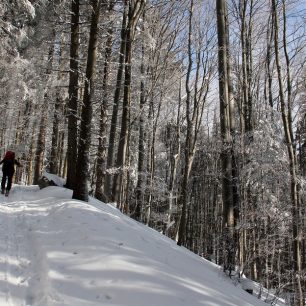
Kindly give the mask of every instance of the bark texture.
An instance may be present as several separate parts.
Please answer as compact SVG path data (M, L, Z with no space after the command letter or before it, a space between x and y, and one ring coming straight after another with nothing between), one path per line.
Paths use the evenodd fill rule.
M72 189L74 188L76 179L77 159L77 151L78 145L77 141L78 137L78 121L77 117L78 109L78 99L79 67L78 61L79 59L79 23L80 7L79 0L71 0L71 10L70 49L70 60L69 83L68 93L69 95L69 99L67 107L68 128L67 151L67 174L66 187Z
M87 202L89 197L88 192L89 166L89 153L91 141L92 107L94 92L94 77L97 52L98 29L101 1L99 0L92 1L92 7L91 24L87 58L86 77L84 87L84 93L82 110L81 115L80 135L79 139L78 156L77 162L78 168L78 178L75 183L75 186L73 190L73 198L85 201Z

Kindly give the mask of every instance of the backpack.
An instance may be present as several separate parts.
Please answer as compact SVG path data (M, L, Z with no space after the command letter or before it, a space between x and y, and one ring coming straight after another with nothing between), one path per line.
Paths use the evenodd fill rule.
M12 151L7 151L4 157L4 160L14 160L15 158L15 153Z

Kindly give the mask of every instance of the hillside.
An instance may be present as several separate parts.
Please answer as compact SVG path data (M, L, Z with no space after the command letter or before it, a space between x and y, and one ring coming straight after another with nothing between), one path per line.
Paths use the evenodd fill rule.
M266 304L242 290L239 285L235 285L225 277L217 266L178 246L173 241L153 230L121 214L117 209L93 199L88 203L71 200L71 191L57 187L49 187L40 191L37 187L14 186L8 199L1 195L0 216L0 302L1 306L33 305L46 306L51 305L88 306L92 305L141 306L187 306L208 305L257 306Z

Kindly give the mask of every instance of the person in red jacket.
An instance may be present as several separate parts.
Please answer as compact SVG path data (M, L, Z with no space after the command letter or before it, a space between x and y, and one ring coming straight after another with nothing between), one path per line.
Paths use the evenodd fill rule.
M12 179L15 171L15 165L20 166L22 165L15 159L15 153L12 151L7 151L3 159L0 163L0 165L3 164L2 169L3 175L1 185L1 193L7 195L8 195L9 192L11 188L12 183ZM7 181L7 187L6 184L6 179Z

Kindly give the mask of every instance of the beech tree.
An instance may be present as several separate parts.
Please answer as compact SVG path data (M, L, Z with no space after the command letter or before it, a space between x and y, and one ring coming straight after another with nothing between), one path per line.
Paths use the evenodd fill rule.
M108 201L108 197L106 193L105 182L106 182L107 154L107 115L109 104L109 95L108 88L109 84L110 65L112 52L113 34L113 23L110 23L107 34L104 58L103 76L102 85L102 96L100 121L99 136L99 140L97 156L96 176L95 197L101 200ZM113 9L114 3L112 2L107 6L107 11L109 12Z
M67 109L68 125L68 132L67 155L67 177L66 186L71 189L75 187L76 177L76 171L78 151L77 152L78 144L77 140L78 138L78 122L77 118L78 102L79 74L78 54L79 50L79 21L80 7L79 0L71 0L71 18L70 41L70 59L69 82L69 100Z
M88 182L89 172L88 174L89 166L89 152L91 141L92 102L94 91L94 77L97 53L98 25L100 13L101 1L99 0L93 0L92 5L91 26L88 47L87 60L86 73L84 87L83 106L82 106L80 130L77 161L79 178L76 180L73 191L73 198L85 201L88 201Z
M216 0L217 16L218 42L218 61L219 83L220 107L220 122L222 145L221 161L222 167L222 188L223 210L223 226L225 243L226 261L224 268L229 270L229 274L234 269L236 245L234 228L237 223L235 216L234 210L237 209L237 203L234 203L233 192L232 188L233 180L232 174L233 162L231 150L231 123L233 114L231 113L229 95L228 55L227 52L228 47L226 21L226 17L227 9L225 0Z

